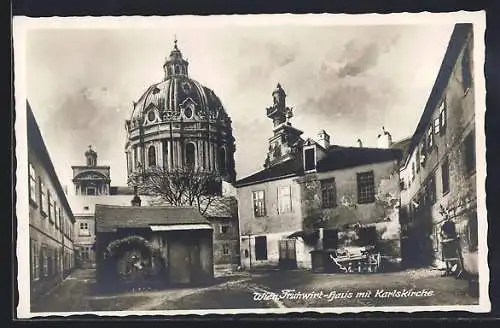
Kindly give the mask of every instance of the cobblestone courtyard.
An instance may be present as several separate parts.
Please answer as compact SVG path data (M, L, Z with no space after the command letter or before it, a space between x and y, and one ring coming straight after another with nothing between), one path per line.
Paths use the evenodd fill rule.
M469 294L467 281L441 276L439 271L423 269L380 274L349 275L337 274L316 274L304 271L273 271L254 273L240 273L230 276L217 278L214 285L197 288L180 288L160 290L134 291L112 294L97 294L94 290L95 284L94 269L82 269L76 271L51 293L32 306L32 312L68 312L174 310L206 309L271 308L363 306L454 305L472 305L478 303L478 299ZM421 293L411 296L410 291Z

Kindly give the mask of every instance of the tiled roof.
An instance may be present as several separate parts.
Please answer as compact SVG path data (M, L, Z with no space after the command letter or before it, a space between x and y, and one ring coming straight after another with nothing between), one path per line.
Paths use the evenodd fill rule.
M278 178L295 174L298 175L303 173L303 169L301 163L295 159L291 159L281 163L277 164L265 169L239 180L235 184L235 186L238 187L246 185L263 181L278 179Z
M118 228L146 228L152 225L170 225L193 224L211 224L208 220L200 214L196 208L190 207L153 206L116 206L97 204L95 209L96 225L96 231L100 232Z
M237 215L237 200L233 197L220 197L214 200L213 205L208 208L204 214L208 217L217 218L231 218Z
M355 147L330 146L325 157L318 161L316 168L317 172L323 172L357 166L394 160L398 160L402 158L402 152L398 149L387 149L375 148Z

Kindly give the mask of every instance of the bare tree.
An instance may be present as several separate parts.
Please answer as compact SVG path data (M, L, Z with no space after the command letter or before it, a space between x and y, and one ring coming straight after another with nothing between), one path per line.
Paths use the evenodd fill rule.
M186 167L175 169L165 169L158 167L151 167L129 175L129 184L137 187L139 193L158 197L157 204L167 204L171 206L196 206L202 215L217 216L218 213L231 211L232 205L231 200L221 196L221 177L216 173L187 166Z

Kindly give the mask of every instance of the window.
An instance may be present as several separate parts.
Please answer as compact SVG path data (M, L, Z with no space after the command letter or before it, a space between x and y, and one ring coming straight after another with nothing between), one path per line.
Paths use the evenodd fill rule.
M58 207L56 208L55 217L55 224L56 228L59 228L60 224L60 214L61 210L60 207Z
M138 160L138 151L137 146L135 146L133 147L134 167L137 168L138 166L139 161Z
M94 187L87 187L86 190L86 195L96 195L96 188Z
M48 204L49 208L48 209L48 213L49 221L52 222L54 221L53 212L53 205L52 198L50 192L48 192Z
M321 193L322 207L325 208L332 208L336 207L337 203L336 194L336 185L335 180L333 177L332 179L324 180L321 181Z
M80 222L79 227L79 235L84 236L90 236L89 224L85 222Z
M150 110L147 117L149 122L154 122L155 118L156 120L156 115L154 111L155 110Z
M440 132L440 117L434 119L434 134L438 135Z
M446 129L447 119L446 100L443 100L441 104L439 118L440 126L439 130L441 135L442 135L445 133Z
M427 146L426 144L429 154L432 149L434 145L434 136L432 130L434 128L430 127L427 134Z
M464 51L461 63L462 73L462 83L465 94L470 89L472 81L472 77L470 65L469 51L469 47L466 47Z
M39 248L37 243L36 240L30 239L31 260L32 278L34 280L38 280L40 276L40 263Z
M223 244L223 254L226 255L230 255L230 249L229 244Z
M436 184L434 174L432 174L428 179L425 186L425 193L428 200L432 205L435 204L436 200Z
M466 137L464 141L464 154L465 156L464 161L466 173L470 173L474 171L476 166L475 163L475 135L474 131L471 131Z
M218 158L219 160L219 169L221 173L225 173L226 171L226 152L224 148L222 146L219 150Z
M156 151L154 146L150 146L148 149L148 161L149 167L151 167L156 166Z
M54 223L56 222L57 218L57 204L55 200L53 202L53 213L51 222Z
M313 170L316 168L315 157L315 149L313 148L309 149L306 149L305 152L305 171Z
M291 187L289 186L280 186L278 190L278 208L279 214L291 212L292 211L291 196Z
M60 223L60 231L63 232L64 230L64 215L63 211L60 211L60 219L59 217Z
M370 203L375 201L375 195L374 176L372 171L368 172L360 173L357 174L358 198L358 203L362 204L365 203Z
M257 236L259 237L255 237L255 256L256 260L267 260L267 237L265 236Z
M261 217L266 216L265 199L264 192L265 191L262 190L258 191L253 191L253 198L254 216L257 217Z
M30 201L35 204L37 204L36 193L36 174L33 166L30 162L29 165L29 191Z
M412 174L411 178L412 182L415 178L415 164L416 163L412 162L412 171L411 175Z
M46 246L43 245L41 250L42 262L42 273L44 277L47 277L48 275L48 255Z
M185 154L186 158L185 163L187 166L191 167L195 165L195 145L192 143L187 143L185 147Z
M442 173L442 193L445 194L449 192L449 164L448 159L445 159L441 167Z
M40 209L42 214L46 216L47 216L48 213L47 208L48 206L47 191L43 182L44 181L40 181L40 202L41 206Z
M221 225L220 228L220 232L223 234L229 233L230 229L230 226L226 225Z

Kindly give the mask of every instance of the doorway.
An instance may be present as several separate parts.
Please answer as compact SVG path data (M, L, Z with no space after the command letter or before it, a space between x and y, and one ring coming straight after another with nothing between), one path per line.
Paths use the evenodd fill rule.
M296 251L296 239L284 239L279 241L279 266L284 269L292 269L297 268Z

